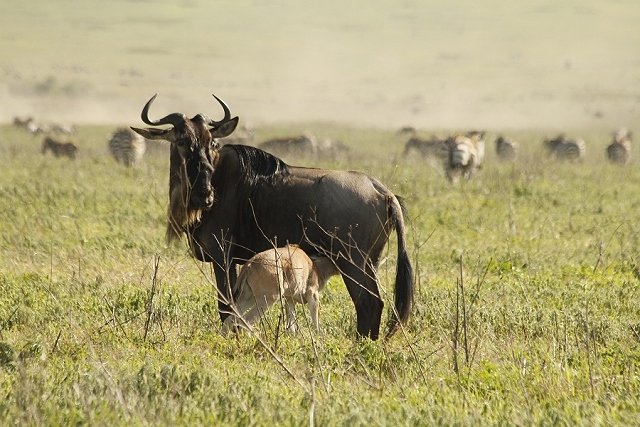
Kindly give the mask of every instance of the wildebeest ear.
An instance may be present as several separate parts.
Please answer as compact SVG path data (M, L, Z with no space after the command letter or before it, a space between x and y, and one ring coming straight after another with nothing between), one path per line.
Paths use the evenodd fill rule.
M139 128L131 127L131 129L145 138L150 140L159 139L170 141L174 141L174 128L168 129L163 129L149 128L143 129Z
M230 135L234 131L237 126L240 117L235 117L210 130L211 136L214 138L223 138Z

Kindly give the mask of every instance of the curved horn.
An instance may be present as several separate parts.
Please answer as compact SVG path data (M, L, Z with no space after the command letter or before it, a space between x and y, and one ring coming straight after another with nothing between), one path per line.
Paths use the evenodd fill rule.
M221 104L221 105L224 111L225 115L222 120L218 121L215 121L209 118L208 125L213 126L219 125L231 119L231 114L229 109L227 105L219 98L214 94L211 95Z
M184 114L180 113L172 113L158 120L154 121L150 120L148 116L148 112L151 105L157 96L157 92L145 105L142 111L141 116L142 121L148 125L155 126L163 125L168 124L175 126L180 123L184 122L185 118Z

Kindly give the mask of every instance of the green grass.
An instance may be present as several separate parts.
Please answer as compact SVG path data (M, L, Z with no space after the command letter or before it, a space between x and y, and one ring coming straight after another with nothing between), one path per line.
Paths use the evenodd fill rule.
M79 129L80 154L76 162L41 156L38 140L10 127L0 127L0 322L0 424L217 425L298 425L308 423L311 413L317 425L361 425L636 424L640 419L640 229L637 222L640 200L638 161L622 169L603 163L607 134L583 134L589 143L587 162L579 165L552 164L541 158L540 134L525 130L516 135L524 146L516 164L497 164L489 143L487 165L470 181L452 187L435 168L400 158L403 140L392 132L309 123L258 128L258 138L306 129L343 140L355 150L351 159L322 166L363 170L376 176L404 197L409 210L409 245L417 282L416 305L408 328L387 343L355 339L355 312L340 278L334 278L323 293L320 317L323 333L317 336L308 326L306 311L300 309L301 333L277 337L278 314L275 309L264 322L262 334L228 339L221 337L210 267L190 259L185 246L168 247L163 243L168 159L158 154L147 156L143 165L133 170L120 167L108 156L105 139L112 127L85 126ZM387 308L391 303L395 252L392 247L380 273Z

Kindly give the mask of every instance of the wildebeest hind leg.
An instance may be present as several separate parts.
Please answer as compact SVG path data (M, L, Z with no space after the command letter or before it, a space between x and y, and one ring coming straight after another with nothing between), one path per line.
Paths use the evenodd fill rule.
M342 276L352 300L355 306L357 319L357 331L358 335L371 338L373 340L378 339L382 312L383 310L383 303L379 295L378 285L375 273L373 269L369 264L363 269L349 262L344 262L339 265Z

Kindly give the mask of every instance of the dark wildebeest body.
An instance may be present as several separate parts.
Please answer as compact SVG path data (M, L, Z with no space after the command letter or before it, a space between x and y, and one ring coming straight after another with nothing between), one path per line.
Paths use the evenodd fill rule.
M42 147L42 154L46 154L50 150L55 157L67 157L70 159L75 159L76 155L78 149L76 145L71 142L61 142L57 141L50 137L45 137Z
M148 120L148 110L155 96L143 107L142 120L152 126L171 124L171 129L133 129L148 139L165 139L171 141L170 199L167 235L170 240L185 233L195 258L213 263L219 295L218 302L222 321L229 315L230 292L236 281L236 264L241 264L259 252L289 243L297 244L309 255L325 256L333 260L340 271L356 309L358 334L378 339L383 304L379 293L376 271L383 250L394 228L398 238L398 258L396 275L394 312L390 318L388 337L409 317L413 296L412 272L406 248L403 213L399 200L377 180L359 172L335 171L290 166L271 154L256 148L240 145L227 145L221 148L214 138L226 137L236 128L238 117L232 119L226 105L220 101L226 116L218 123L199 114L190 119L180 113L173 113L157 121Z

